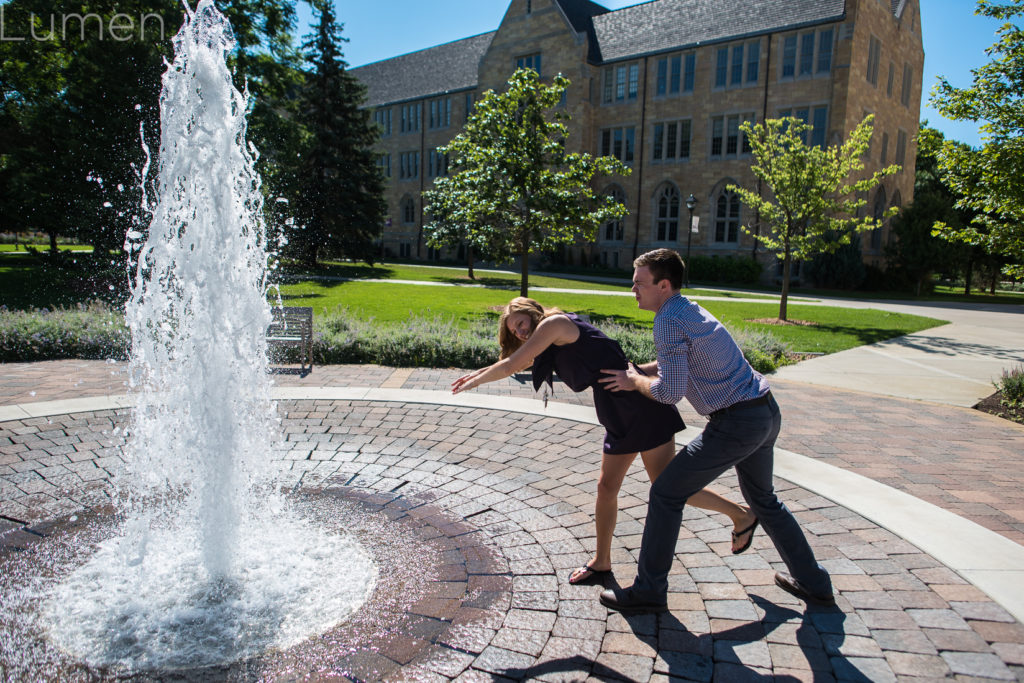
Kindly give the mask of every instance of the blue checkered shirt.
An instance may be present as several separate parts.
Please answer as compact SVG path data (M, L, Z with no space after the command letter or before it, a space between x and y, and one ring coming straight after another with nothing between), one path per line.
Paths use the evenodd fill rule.
M653 397L661 403L676 404L685 397L699 414L706 415L739 402L756 398L765 394L770 389L767 380L752 368L729 333L717 319L696 303L676 294L666 301L658 311L654 321L654 339L658 363L658 378L652 382L650 389Z

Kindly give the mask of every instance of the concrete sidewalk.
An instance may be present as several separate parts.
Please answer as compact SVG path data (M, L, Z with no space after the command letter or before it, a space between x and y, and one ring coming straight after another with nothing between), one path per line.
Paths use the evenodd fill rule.
M889 340L807 360L795 365L781 368L775 375L780 378L813 384L885 395L969 407L996 391L994 385L1004 370L1024 365L1024 306L927 304L899 302L859 302L847 300L822 300L822 305L838 305L859 308L869 308L950 320L949 324Z

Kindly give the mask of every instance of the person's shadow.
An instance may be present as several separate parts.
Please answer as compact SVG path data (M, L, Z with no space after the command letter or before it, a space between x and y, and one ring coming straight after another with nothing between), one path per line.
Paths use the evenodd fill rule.
M663 665L656 667L652 675L666 675L684 680L708 682L717 680L754 681L759 680L793 683L807 679L783 673L763 673L764 669L743 664L743 650L746 645L767 640L768 635L785 624L799 623L794 633L796 644L811 667L812 681L832 681L839 679L856 683L871 683L874 679L870 671L863 671L841 653L846 615L837 607L809 607L803 612L777 604L755 593L750 599L765 613L760 621L752 621L723 631L701 634L692 633L671 611L658 615L642 615L624 616L637 639L654 646ZM629 673L579 655L540 662L530 667L508 669L501 674L513 680L532 680L542 676L563 680L636 681ZM785 663L768 660L765 667L786 668Z

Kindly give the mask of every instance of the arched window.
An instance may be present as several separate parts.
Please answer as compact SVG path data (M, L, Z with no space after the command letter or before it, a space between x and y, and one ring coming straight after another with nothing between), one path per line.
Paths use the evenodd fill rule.
M673 185L665 185L656 196L656 222L655 241L662 242L676 242L678 238L679 214L680 196L678 191Z
M414 224L416 221L416 207L415 200L408 196L406 196L401 203L401 210L402 220L404 224Z
M876 196L872 212L872 217L877 221L882 221L887 207L886 200L887 202L886 192L884 187L879 187ZM880 226L871 231L870 238L870 248L873 250L880 250L882 243L882 238L883 228Z
M724 189L715 200L715 234L714 241L720 243L738 243L740 216L740 198L733 192Z
M609 221L604 224L601 236L603 242L621 242L624 238L624 227L622 218L618 218ZM618 203L625 204L626 198L624 191L619 186L611 186L605 191L605 195L611 197Z

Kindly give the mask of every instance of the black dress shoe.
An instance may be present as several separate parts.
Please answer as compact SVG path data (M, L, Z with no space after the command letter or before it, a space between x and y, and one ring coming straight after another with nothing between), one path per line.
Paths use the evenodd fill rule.
M775 583L779 587L798 598L810 604L821 606L835 606L836 602L834 596L830 593L826 595L817 595L812 593L802 586L802 584L791 576L785 573L777 572L775 576Z
M667 602L644 599L638 597L633 593L632 588L617 588L603 591L600 596L600 602L607 607L625 614L658 613L668 611Z

